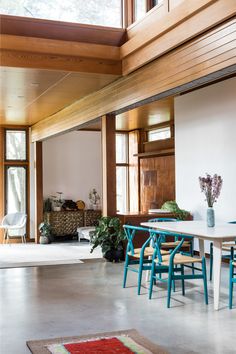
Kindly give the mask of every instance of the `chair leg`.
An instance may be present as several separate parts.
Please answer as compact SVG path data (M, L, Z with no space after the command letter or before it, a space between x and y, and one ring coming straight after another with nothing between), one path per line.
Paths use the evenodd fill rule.
M149 293L149 299L151 299L152 295L154 281L157 279L153 277L155 277L155 264L153 261L152 263L150 278Z
M129 256L127 253L126 255L124 269L123 285L123 288L127 287L126 286L127 275L128 269L129 260Z
M208 304L208 292L207 283L207 279L206 264L205 257L203 257L202 260L202 270L203 276L204 288L204 292L205 302L207 306Z
M185 289L184 274L184 265L181 265L181 274L183 277L181 281L182 283L182 294L184 297L185 293Z
M233 278L233 265L231 261L230 265L230 269L229 282L229 309L232 309L233 293L233 280L232 282Z
M142 262L139 266L138 277L138 295L140 295L141 289L142 275Z
M173 274L173 266L171 265L169 266L168 279L168 291L167 304L167 308L170 308L171 290L172 284L173 278L172 280Z
M210 281L212 281L213 266L213 243L210 243Z
M194 256L193 245L193 239L190 244L190 252L192 258ZM196 274L195 273L194 267L194 263L192 263L192 275Z

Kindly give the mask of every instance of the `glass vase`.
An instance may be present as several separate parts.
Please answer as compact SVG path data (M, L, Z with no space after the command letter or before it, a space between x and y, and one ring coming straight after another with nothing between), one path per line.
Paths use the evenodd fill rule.
M207 226L210 227L214 227L215 225L215 215L213 207L208 207L207 212Z

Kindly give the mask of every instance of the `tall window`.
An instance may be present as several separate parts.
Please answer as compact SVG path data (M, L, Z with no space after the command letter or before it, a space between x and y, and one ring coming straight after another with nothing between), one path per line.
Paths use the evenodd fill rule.
M5 172L5 213L22 212L27 213L27 176L28 172L27 141L27 130L11 130L5 129L5 160L4 164Z
M119 212L123 212L128 210L128 134L126 133L117 133L116 136L116 197L117 211Z
M135 21L139 20L141 18L146 14L147 10L147 1L145 0L135 0L134 3L134 17Z
M34 0L36 1L28 0L0 0L0 13L11 15L28 17L45 19L80 23L116 27L122 27L122 4L121 0L68 0L64 1L60 0Z

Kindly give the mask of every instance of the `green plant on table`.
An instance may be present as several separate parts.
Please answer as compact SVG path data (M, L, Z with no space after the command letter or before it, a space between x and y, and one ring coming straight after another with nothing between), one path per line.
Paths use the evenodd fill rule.
M167 201L162 205L161 209L166 210L174 214L175 214L176 218L180 220L184 220L188 219L189 215L190 215L189 212L183 209L180 209L176 201Z

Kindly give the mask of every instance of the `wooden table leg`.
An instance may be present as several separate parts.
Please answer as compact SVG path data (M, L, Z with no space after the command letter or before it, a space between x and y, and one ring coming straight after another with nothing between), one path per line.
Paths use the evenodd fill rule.
M216 240L214 240L213 243L213 276L214 296L214 309L217 310L219 309L220 288L221 274L222 251L222 241Z
M200 255L201 257L205 257L204 242L204 240L203 239L199 239L199 247Z

